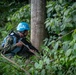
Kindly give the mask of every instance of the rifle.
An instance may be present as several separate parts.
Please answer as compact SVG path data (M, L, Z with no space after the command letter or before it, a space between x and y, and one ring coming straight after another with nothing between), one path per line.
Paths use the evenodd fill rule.
M30 49L30 47L25 44L26 40L25 42L23 38L20 42L32 53L37 57L39 58L40 56L38 54L39 52L36 48L32 46L32 48L33 48L35 49ZM24 42L23 43L23 41L24 41Z

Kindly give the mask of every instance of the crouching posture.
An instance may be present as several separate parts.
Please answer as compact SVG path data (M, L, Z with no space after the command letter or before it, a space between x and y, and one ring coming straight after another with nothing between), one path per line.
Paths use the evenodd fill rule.
M14 56L16 54L24 56L28 58L30 55L34 55L34 52L38 52L38 51L34 46L33 47L31 43L27 41L26 37L28 34L28 30L30 29L28 24L26 22L22 22L18 24L17 29L18 32L12 32L4 38L2 45L3 49L2 53L6 55L7 56Z

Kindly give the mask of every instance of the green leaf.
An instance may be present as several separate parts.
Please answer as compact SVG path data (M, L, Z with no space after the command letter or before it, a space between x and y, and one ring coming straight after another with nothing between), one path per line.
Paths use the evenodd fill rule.
M46 57L45 56L44 61L46 64L50 64L50 59Z
M49 4L46 6L47 8L52 6L52 4Z
M65 24L67 22L71 22L72 20L72 18L70 17L65 17L64 20Z
M36 66L34 67L38 69L39 68L39 64L36 62L34 66Z
M43 61L41 59L38 64L37 61L34 66L35 66L36 69L42 69L43 65Z
M55 7L55 9L58 13L61 8L61 6L57 4Z
M47 65L45 66L48 71L51 67L52 66Z
M53 9L54 8L48 8L47 13L50 13Z
M63 41L63 48L62 46L63 50L66 50L64 51L68 50L69 46L69 41L65 41L64 43Z
M58 48L59 43L57 42L54 47L54 50L57 50Z
M66 17L69 13L70 9L67 9L64 13L64 14Z
M65 24L62 24L60 27L62 32L66 27Z
M74 8L76 8L76 2L74 2L72 6Z
M71 55L72 51L72 49L68 49L65 54L66 57L67 55L67 57Z
M73 21L76 22L76 15L73 16Z
M71 61L72 61L76 60L76 56L72 56L68 59Z
M75 39L76 41L76 34L73 34L73 39Z
M75 42L73 50L74 49L76 49L76 44Z
M44 68L41 72L41 75L45 75L45 70Z
M58 0L60 4L61 3L62 5L63 1L64 0Z

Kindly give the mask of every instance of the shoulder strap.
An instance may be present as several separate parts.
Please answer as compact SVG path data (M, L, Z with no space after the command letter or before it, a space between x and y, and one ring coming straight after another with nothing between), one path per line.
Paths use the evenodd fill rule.
M8 35L10 36L14 39L13 42L14 43L19 42L17 41L21 38L20 37L17 33L13 32Z
M11 37L13 40L14 45L16 43L20 40L20 36L16 33L12 31L9 33L10 34L6 36L2 42L1 46L4 47L5 44L8 37Z

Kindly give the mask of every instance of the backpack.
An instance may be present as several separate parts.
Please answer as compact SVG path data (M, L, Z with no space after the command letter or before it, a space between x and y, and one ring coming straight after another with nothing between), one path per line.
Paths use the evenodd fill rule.
M13 44L14 44L18 41L19 37L16 33L12 31L12 32L7 35L2 42L1 46L4 47L4 46L6 42L7 38L11 37L13 40Z
M6 43L7 38L11 37L12 39L12 44L15 44L22 39L20 37L17 33L13 32L11 32L10 34L5 37L1 45L3 49L2 50L1 52L4 54L11 52L15 54L17 54L21 49L21 47L17 47L11 51L12 50L9 51L4 48L4 47Z

